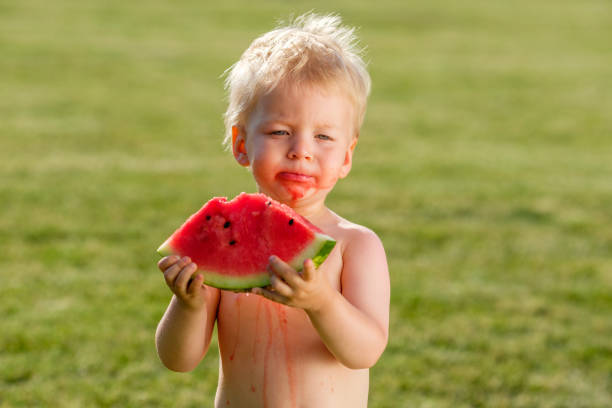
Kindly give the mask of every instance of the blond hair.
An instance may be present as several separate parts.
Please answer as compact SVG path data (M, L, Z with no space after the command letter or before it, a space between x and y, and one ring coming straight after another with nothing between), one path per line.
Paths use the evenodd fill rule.
M230 147L232 138L232 126L244 126L252 110L261 96L273 91L280 84L286 81L290 83L326 86L336 86L345 91L356 106L356 134L361 126L365 113L371 82L354 33L355 29L341 25L341 18L336 15L320 16L312 13L308 13L298 17L285 26L281 26L255 39L237 62L226 71L227 76L225 86L228 93L229 102L225 117L225 126L226 132L224 143Z

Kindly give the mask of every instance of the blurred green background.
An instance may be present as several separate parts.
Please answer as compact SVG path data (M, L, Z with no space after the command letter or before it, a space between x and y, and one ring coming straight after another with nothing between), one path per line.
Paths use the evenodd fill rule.
M337 1L255 2L152 1L0 0L0 407L211 407L219 368L215 348L192 374L171 373L158 362L153 342L155 328L170 298L158 269L155 249L186 217L210 197L254 190L252 179L221 147L225 101L221 73L237 60L253 38L275 26L277 20L308 11L340 13L346 24L357 26L370 63L373 92L351 175L337 186L327 202L334 211L377 232L386 246L392 279L391 331L388 349L371 372L370 407L612 407L612 4L609 0L427 1Z

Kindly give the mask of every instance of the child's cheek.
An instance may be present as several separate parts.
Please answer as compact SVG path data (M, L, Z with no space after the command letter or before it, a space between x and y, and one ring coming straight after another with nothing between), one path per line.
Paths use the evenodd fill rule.
M322 180L322 181L318 183L317 187L319 190L323 190L332 189L338 181L338 177L336 176L327 180Z

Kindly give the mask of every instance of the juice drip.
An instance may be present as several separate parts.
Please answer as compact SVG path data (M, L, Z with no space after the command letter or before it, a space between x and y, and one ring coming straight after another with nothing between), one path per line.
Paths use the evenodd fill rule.
M262 387L263 405L265 407L269 405L268 385L271 366L271 362L275 357L274 349L282 345L278 343L280 340L284 349L284 355L286 374L288 384L291 407L297 407L297 387L293 359L291 353L287 311L285 306L266 300L262 300L259 304L264 303L264 307L268 332L268 337L264 354L263 369L263 383ZM258 326L259 319L256 319L256 333L259 333ZM275 330L275 322L278 326L278 330ZM281 337L277 336L280 330ZM253 385L251 391L255 392ZM273 315L276 315L276 319L273 319ZM258 316L260 312L256 312ZM256 355L253 355L254 360Z
M257 303L256 309L255 324L254 342L252 356L252 360L255 365L256 361L257 353L258 348L257 345L260 341L259 337L259 325L261 313L261 306L264 300L260 298Z
M278 315L277 313L281 334L282 333L285 352L285 361L287 373L287 377L289 384L291 407L297 406L296 386L293 367L293 360L291 355L290 344L288 329L288 323L287 312L285 306L278 304L277 307Z
M315 181L299 182L283 180L282 183L284 187L291 196L293 201L296 201L302 198L307 194L309 190L316 188Z
M240 320L240 295L237 295L235 299L235 308L237 312L237 315L236 320L239 324L236 324L236 328L235 341L233 347L232 352L229 357L230 361L234 361L235 354L239 340L240 340L240 329L241 325Z
M265 408L267 405L268 398L267 394L268 388L267 386L268 382L269 362L271 355L272 348L273 344L273 338L274 332L271 323L271 312L268 304L267 303L265 309L267 324L268 322L268 339L265 352L264 360L263 387L263 391L262 389L263 397L263 407Z

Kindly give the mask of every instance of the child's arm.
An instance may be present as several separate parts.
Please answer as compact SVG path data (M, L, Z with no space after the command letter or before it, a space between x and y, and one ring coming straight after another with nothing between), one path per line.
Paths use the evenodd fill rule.
M315 269L311 259L305 262L302 276L278 258L272 257L270 264L272 290L264 289L254 289L255 292L278 302L304 309L330 352L344 365L352 369L368 368L374 365L386 347L388 335L390 288L388 269L384 249L381 242L373 232L366 230L359 230L354 232L344 251L341 283L342 287L341 294L334 289L320 270Z
M204 356L209 347L214 325L219 298L219 290L202 285L203 277L200 273L190 281L191 276L197 271L197 266L187 258L180 258L176 256L170 256L162 259L158 264L164 275L167 284L174 294L172 300L158 326L156 334L156 345L159 357L165 366L174 371L190 371L194 369Z

